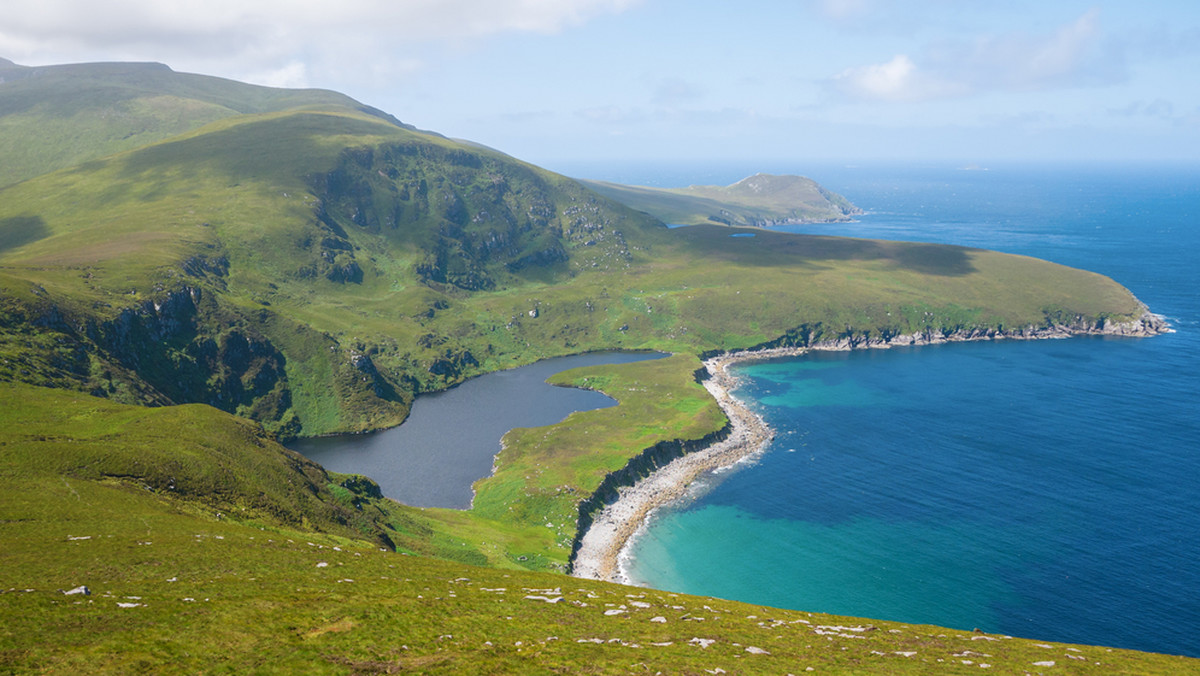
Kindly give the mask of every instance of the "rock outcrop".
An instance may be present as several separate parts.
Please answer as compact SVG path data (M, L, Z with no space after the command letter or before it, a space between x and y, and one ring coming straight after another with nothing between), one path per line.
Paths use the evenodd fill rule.
M1090 318L1077 315L1066 321L1056 317L1047 317L1047 322L1042 325L979 327L970 326L930 327L920 331L904 333L885 330L873 331L839 330L820 323L798 325L778 338L753 347L749 351L797 347L828 350L841 350L939 344L950 342L1003 339L1043 339L1079 336L1107 336L1148 337L1171 331L1165 320L1142 306L1141 314L1134 319L1123 321L1106 317ZM720 353L715 351L704 354L710 356Z

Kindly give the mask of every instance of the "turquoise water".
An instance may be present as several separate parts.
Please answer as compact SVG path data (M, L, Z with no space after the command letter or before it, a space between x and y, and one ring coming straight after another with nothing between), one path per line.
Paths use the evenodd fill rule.
M870 212L857 223L796 228L805 232L955 243L1036 256L1110 275L1171 322L1177 333L1149 339L1082 338L1053 341L1006 341L828 354L740 366L741 395L779 432L770 449L755 465L704 480L710 485L685 504L660 513L633 548L632 578L656 587L808 610L989 631L1054 640L1200 656L1200 296L1196 285L1200 246L1200 167L996 167L987 172L892 166L830 169L809 174ZM730 183L741 175L714 173L680 181Z

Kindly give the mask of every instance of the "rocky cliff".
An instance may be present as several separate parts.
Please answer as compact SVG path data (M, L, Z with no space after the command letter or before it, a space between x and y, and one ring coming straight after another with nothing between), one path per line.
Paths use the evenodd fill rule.
M895 345L930 345L961 341L1007 339L1043 339L1079 336L1107 336L1148 337L1171 331L1165 320L1142 306L1142 313L1135 319L1123 321L1106 317L1090 318L1079 315L1066 318L1048 314L1046 324L1011 327L946 326L930 327L914 332L891 331L887 329L858 331L834 328L821 323L801 324L778 338L755 346L747 351L767 350L778 348L800 348L836 350L889 347ZM704 353L703 358L717 355L721 351L712 351Z

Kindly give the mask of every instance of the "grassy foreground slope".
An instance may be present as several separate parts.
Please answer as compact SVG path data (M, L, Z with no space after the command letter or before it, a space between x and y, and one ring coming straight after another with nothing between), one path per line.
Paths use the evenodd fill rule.
M1181 673L1197 669L1197 660L1102 648L1045 643L996 635L792 611L580 580L550 574L476 566L380 549L379 533L396 533L389 524L422 514L371 498L366 483L356 493L265 437L254 425L204 406L185 406L154 409L121 405L77 393L9 384L0 387L0 478L5 488L0 520L0 671L57 673L204 672L371 673L587 673L662 672L799 673L810 667L820 673L956 673L989 665L991 673L1025 673L1053 668L1054 673ZM65 594L85 585L89 593Z

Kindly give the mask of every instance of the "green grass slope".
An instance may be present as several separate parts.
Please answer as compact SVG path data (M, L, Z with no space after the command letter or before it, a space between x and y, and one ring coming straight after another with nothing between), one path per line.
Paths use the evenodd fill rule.
M766 226L787 223L843 221L861 211L843 197L827 190L809 178L797 176L779 176L759 173L727 186L691 186L684 188L657 188L624 185L595 181L581 181L590 189L654 216L667 223L684 225L711 224L746 226Z
M774 345L861 345L905 336L929 340L1049 329L1086 330L1138 319L1145 310L1120 284L1098 275L1023 257L957 247L804 236L708 224L670 230L630 198L626 204L495 151L414 130L338 94L260 89L139 64L25 69L0 63L9 108L0 115L0 142L31 153L20 180L0 188L0 451L5 589L38 589L27 596L4 594L3 660L28 668L71 669L93 658L115 671L226 654L230 671L314 661L333 670L468 670L473 663L504 671L530 664L614 670L632 642L673 643L668 668L695 672L714 653L660 627L553 641L520 632L563 625L599 632L642 608L610 587L579 584L627 612L592 616L600 604L573 596L562 603L483 594L466 605L424 603L429 592L462 575L494 589L512 574L527 588L574 587L575 581L526 575L566 569L583 506L606 478L650 447L704 438L725 426L724 416L694 379L699 353ZM510 431L493 476L477 482L474 508L467 511L411 509L381 498L369 480L334 475L282 449L274 438L373 429L401 422L414 396L487 372L551 356L611 348L668 350L670 359L567 372L557 382L603 390L622 405L572 416L556 427ZM788 205L807 184L760 175L722 191L722 203ZM144 136L122 145L126 116L94 114L104 106L142 105L149 97L179 118L153 117ZM732 630L721 639L734 660L739 643L809 660L789 639ZM106 583L113 603L156 601L85 616L100 598L69 599L46 589ZM335 579L308 558L315 551L350 566L351 543L368 567ZM41 121L79 134L39 155L39 136L22 132ZM166 604L182 577L165 569L189 571L192 598L226 599L213 606ZM951 649L958 642L918 632L910 640ZM62 635L87 648L62 656ZM365 589L343 579L393 581ZM836 654L817 664L853 668ZM408 650L388 638L412 632ZM462 563L491 566L462 574Z
M303 107L339 106L374 111L341 94L322 90L288 90L256 86L209 76L179 73L157 63L99 63L28 67L0 59L0 158L0 186L125 150L129 150L185 132L225 117Z
M2 338L10 378L36 383L73 384L78 389L152 403L200 401L269 422L282 431L321 432L362 429L400 422L413 392L446 386L487 359L423 327L452 302L499 288L542 287L570 278L573 266L613 267L630 255L619 231L606 240L604 228L626 221L636 228L661 227L633 212L589 194L575 183L491 152L472 150L353 110L305 110L227 118L177 138L12 185L0 193L0 289L12 331ZM51 334L68 355L47 355L43 342ZM376 355L389 369L375 368Z
M142 403L206 403L256 419L287 435L368 429L398 423L416 393L445 387L470 375L560 354L615 347L697 352L750 347L800 331L816 340L930 331L952 331L1134 318L1141 308L1125 289L1097 275L1012 256L945 246L855 241L757 231L742 233L706 226L675 230L563 178L496 153L413 131L353 109L305 109L229 117L168 140L51 173L0 190L0 326L0 378L55 385Z
M200 405L151 409L122 405L66 391L0 384L0 524L0 669L12 673L248 672L267 673L700 673L722 669L727 673L960 673L988 665L991 674L1048 671L1069 674L1164 674L1196 671L1197 660L1096 647L1062 645L975 632L781 610L719 600L409 555L381 547L380 532L403 538L403 521L413 530L423 514L371 497L369 484L338 479L279 447L248 422ZM84 585L89 593L67 594Z

